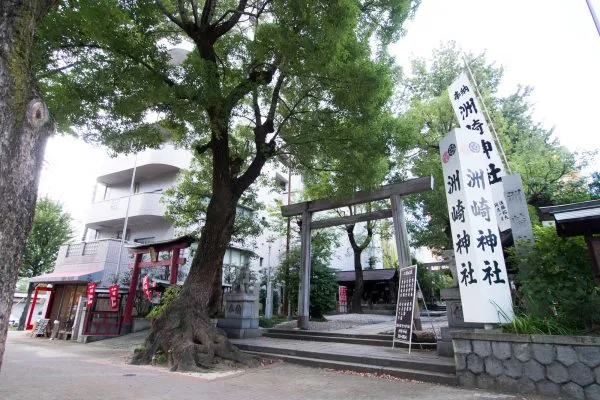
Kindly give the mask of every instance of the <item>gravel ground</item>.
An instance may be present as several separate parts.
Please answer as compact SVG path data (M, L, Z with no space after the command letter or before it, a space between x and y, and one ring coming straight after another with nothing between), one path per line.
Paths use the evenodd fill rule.
M394 321L396 316L392 315L362 314L339 314L326 316L327 321L323 322L313 321L309 321L309 329L320 331L347 331L347 333L370 334L392 334L395 326ZM421 315L421 320L423 331L435 331L436 336L440 336L440 328L447 325L447 316L429 317L425 315ZM296 328L296 321L289 321L278 325L274 328L281 329L287 329L291 330Z

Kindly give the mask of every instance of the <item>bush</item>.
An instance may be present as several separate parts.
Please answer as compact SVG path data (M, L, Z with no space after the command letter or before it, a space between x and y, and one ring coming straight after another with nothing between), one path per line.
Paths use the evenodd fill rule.
M582 237L566 238L558 237L554 227L534 227L534 234L536 241L524 257L516 258L513 252L512 257L518 268L516 279L518 293L517 314L528 315L531 319L539 321L549 321L568 330L587 330L600 323L600 287L594 280L588 249Z
M153 319L158 318L171 302L177 298L181 290L181 286L173 285L168 287L162 295L159 304L153 307L146 317L146 318Z
M286 317L276 316L271 317L273 318L268 319L264 317L260 316L262 317L259 317L259 326L263 328L271 328L284 322L288 322Z
M452 280L452 276L450 270L446 269L431 271L421 265L418 265L417 272L418 282L425 300L426 304L435 304L441 301L440 296L440 289L450 287Z

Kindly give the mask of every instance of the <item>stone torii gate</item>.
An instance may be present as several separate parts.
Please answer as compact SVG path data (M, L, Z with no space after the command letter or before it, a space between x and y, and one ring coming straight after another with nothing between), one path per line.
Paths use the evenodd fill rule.
M310 259L311 247L311 233L313 229L318 229L392 217L394 226L396 243L400 268L410 266L411 262L402 197L413 194L433 189L433 176L410 179L400 183L382 186L376 189L356 192L350 197L342 199L327 198L292 204L281 207L282 217L289 217L301 215L301 249L300 272L300 289L298 301L298 319L297 326L301 329L308 329L309 323L309 307L311 263ZM380 200L390 198L392 208L378 211L337 218L333 218L312 222L312 213L343 207Z

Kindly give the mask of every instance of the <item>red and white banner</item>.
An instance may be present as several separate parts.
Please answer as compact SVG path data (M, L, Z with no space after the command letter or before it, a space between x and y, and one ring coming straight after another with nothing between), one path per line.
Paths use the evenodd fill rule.
M148 275L145 275L142 281L142 289L144 294L149 301L152 301L152 297L150 291L150 279Z
M97 284L96 282L88 282L87 287L87 307L90 308L93 304L94 303L95 291Z
M339 304L341 305L345 305L347 302L347 287L343 286L339 286Z
M118 306L119 286L116 284L108 286L110 305L113 310L114 309L118 308Z

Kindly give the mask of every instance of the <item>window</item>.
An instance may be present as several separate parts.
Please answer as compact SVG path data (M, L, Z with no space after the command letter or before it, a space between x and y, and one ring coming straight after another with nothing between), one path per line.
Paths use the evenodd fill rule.
M105 186L104 190L103 199L104 200L108 200L110 196L110 186Z
M119 231L118 230L116 238L118 239L122 239L123 235L123 230ZM130 231L127 231L125 236L125 240L129 240L130 238Z
M139 193L140 189L140 184L139 182L135 182L134 184L133 193Z

